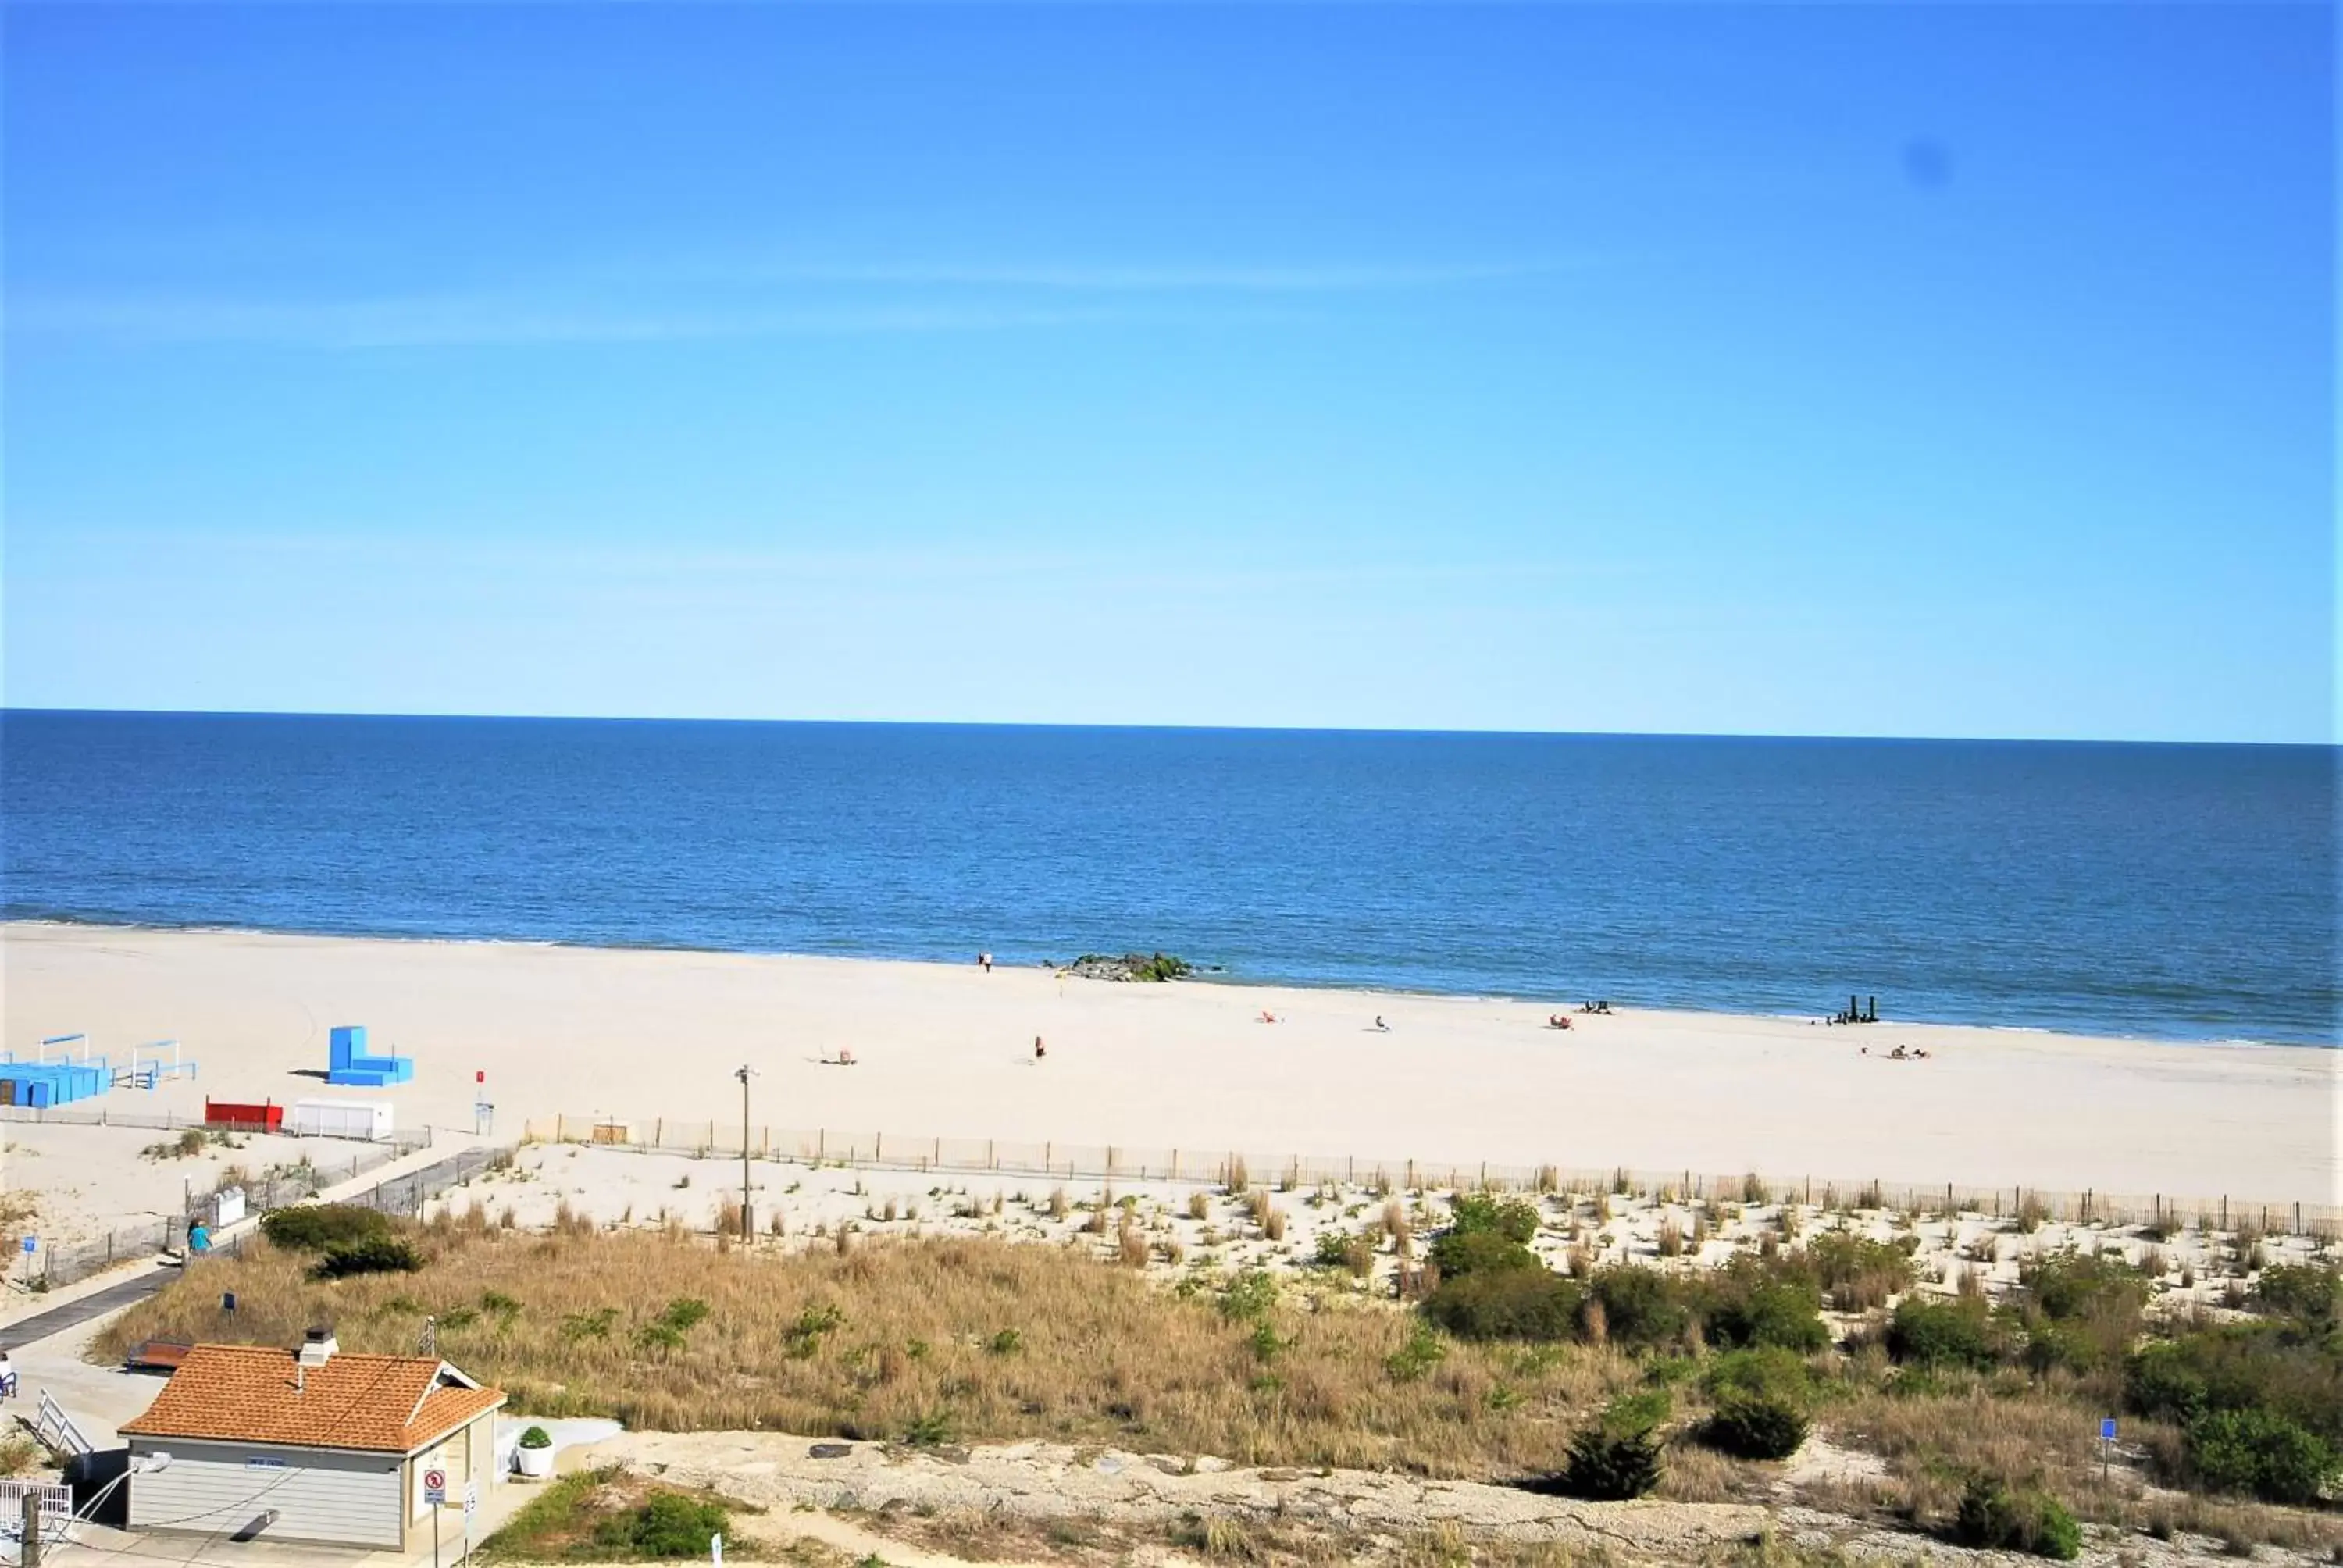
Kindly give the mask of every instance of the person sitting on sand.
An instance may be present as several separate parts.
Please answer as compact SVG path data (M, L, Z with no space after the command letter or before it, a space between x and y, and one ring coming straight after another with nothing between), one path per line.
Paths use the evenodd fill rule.
M1271 1010L1264 1009L1260 1015L1259 1020L1267 1024L1273 1024L1280 1021L1277 1016Z
M1390 1033L1390 1029L1382 1015L1376 1015L1373 1023L1374 1030L1379 1032Z

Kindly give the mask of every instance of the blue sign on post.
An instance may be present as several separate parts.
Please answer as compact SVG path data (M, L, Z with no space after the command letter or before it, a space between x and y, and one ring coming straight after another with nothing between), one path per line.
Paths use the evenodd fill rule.
M21 1243L22 1251L28 1254L34 1253L37 1247L37 1240L35 1236L28 1235L22 1238Z
M2113 1441L2117 1434L2117 1422L2114 1417L2104 1417L2100 1424L2100 1435L2103 1441Z

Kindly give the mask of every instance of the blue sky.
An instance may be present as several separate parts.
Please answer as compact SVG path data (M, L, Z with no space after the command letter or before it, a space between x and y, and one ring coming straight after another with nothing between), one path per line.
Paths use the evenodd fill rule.
M2307 740L2336 737L2334 15L2328 5L946 7L12 6L5 24L5 700L23 706Z

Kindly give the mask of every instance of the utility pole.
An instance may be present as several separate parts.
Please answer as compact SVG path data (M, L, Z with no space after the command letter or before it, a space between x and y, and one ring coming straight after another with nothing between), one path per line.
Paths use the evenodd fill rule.
M749 1083L755 1073L752 1068L744 1064L734 1073L742 1087L742 1168L743 1188L740 1210L740 1239L744 1244L753 1244L755 1233L751 1205L752 1181L750 1165L751 1151L749 1137Z

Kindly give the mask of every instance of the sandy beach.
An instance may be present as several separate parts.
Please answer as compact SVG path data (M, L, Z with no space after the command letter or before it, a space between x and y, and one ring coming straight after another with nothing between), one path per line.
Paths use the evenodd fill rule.
M347 1094L392 1100L401 1124L469 1133L478 1072L504 1137L541 1116L739 1119L739 1066L755 1068L753 1119L774 1127L1339 1155L1785 1175L2343 1202L2343 1107L2335 1050L2247 1045L2179 1045L1896 1022L1842 1029L1795 1020L1626 1010L1550 1030L1548 1013L1573 1005L1183 982L1159 986L1061 979L1043 970L807 958L15 924L0 927L6 1047L27 1056L40 1037L77 1030L118 1060L145 1040L177 1038L201 1078L104 1098L116 1113L197 1112L206 1095L239 1101ZM366 1095L321 1085L328 1027L367 1023L376 1046L416 1058L414 1082ZM1899 1045L1926 1060L1889 1060ZM846 1049L856 1066L824 1065Z

